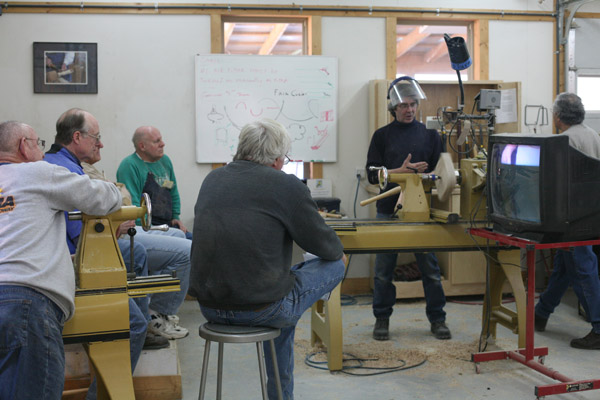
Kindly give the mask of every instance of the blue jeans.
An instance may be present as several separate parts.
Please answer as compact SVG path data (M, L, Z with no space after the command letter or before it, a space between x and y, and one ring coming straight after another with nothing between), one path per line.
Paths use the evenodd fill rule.
M130 350L131 370L133 374L142 351L146 335L147 325L147 321L135 302L130 297L129 302L130 342ZM94 378L87 392L86 400L95 400L97 397L97 383L95 378Z
M118 243L127 271L128 272L134 272L138 276L149 276L148 270L147 255L146 248L138 242L134 240L134 264L132 268L131 263L130 239L118 239L117 243ZM149 297L147 296L133 298L142 313L146 321L150 321L149 308Z
M293 345L294 341L295 327L302 314L324 295L334 289L342 280L344 273L344 264L342 260L334 261L327 261L316 258L302 263L294 265L291 269L296 276L295 286L284 298L259 311L235 311L214 309L200 306L202 313L208 321L224 324L262 326L281 328L281 335L274 340L281 383L284 399L293 399L293 378L294 356ZM277 392L272 363L272 357L269 343L265 341L264 346L268 379L268 389L269 399L277 399Z
M61 399L64 383L65 359L62 335L65 316L58 306L43 294L27 287L12 285L0 285L0 399Z
M170 228L169 231L158 234L149 232L161 232L157 231L144 232L142 229L136 229L137 233L134 238L134 240L144 246L146 250L149 275L170 274L174 272L176 277L180 280L180 290L176 292L159 293L150 295L150 303L149 307L156 312L169 315L176 314L180 306L183 302L187 293L189 284L191 241L186 239L184 234L181 230Z
M430 323L439 322L444 322L446 318L446 314L443 309L446 303L444 291L442 286L440 269L436 257L434 253L415 253L417 264L422 276L422 282L426 303L426 314ZM376 255L373 300L372 305L373 309L373 313L376 318L389 318L393 311L393 306L396 301L396 288L393 283L393 273L396 266L397 258L397 253L382 253ZM392 215L377 213L377 219L389 219Z
M577 246L571 251L557 250L555 257L553 270L546 289L539 297L539 301L535 308L535 313L542 318L548 318L553 311L560 303L562 297L571 284L590 321L595 333L600 333L600 281L598 275L598 266L597 257L593 252L591 246Z

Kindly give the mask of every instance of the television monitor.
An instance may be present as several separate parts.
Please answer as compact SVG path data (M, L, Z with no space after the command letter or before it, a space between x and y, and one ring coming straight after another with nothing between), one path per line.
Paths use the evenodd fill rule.
M600 160L588 156L569 145L569 139L566 135L522 134L493 134L489 139L487 182L488 214L495 231L509 234L540 242L559 242L591 239L600 237Z

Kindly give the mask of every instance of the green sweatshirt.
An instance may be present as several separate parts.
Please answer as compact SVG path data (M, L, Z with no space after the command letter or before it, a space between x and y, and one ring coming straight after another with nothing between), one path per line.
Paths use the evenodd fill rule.
M156 182L161 186L169 187L172 183L171 191L172 205L172 219L179 219L181 210L180 199L177 186L177 183L171 161L167 155L163 155L161 159L155 162L147 162L143 160L135 152L123 159L118 168L116 176L118 182L123 183L131 194L133 205L139 206L142 193L147 177L149 171L154 174Z

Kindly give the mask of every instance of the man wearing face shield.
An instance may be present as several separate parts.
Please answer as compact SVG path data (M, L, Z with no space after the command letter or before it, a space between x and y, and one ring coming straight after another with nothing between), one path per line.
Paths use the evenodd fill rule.
M379 184L377 171L369 171L369 167L385 166L389 173L427 173L432 171L436 165L442 149L441 140L436 130L428 129L420 122L415 119L419 102L427 99L417 81L410 77L401 77L392 82L388 91L388 109L394 118L391 123L379 129L373 134L368 152L366 168L369 182L373 184ZM435 253L415 253L417 264L422 276L422 280L426 302L426 314L431 326L431 331L437 339L451 339L451 333L445 323L446 314L443 309L446 303L445 296L441 282L440 270ZM396 298L396 289L392 281L397 260L397 254L376 254L373 302L373 312L376 319L373 336L377 340L389 340L389 319L392 313ZM377 201L377 219L393 219L399 195L395 195ZM398 185L389 183L382 193Z

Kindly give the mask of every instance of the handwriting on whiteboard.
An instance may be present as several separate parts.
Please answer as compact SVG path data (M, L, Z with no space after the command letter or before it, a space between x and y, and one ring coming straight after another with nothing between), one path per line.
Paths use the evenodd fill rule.
M236 150L239 133L244 125L257 119L268 118L276 120L286 127L292 139L291 157L298 160L336 161L337 121L337 60L331 57L307 56L265 56L197 55L196 60L196 104L197 162L229 162Z

